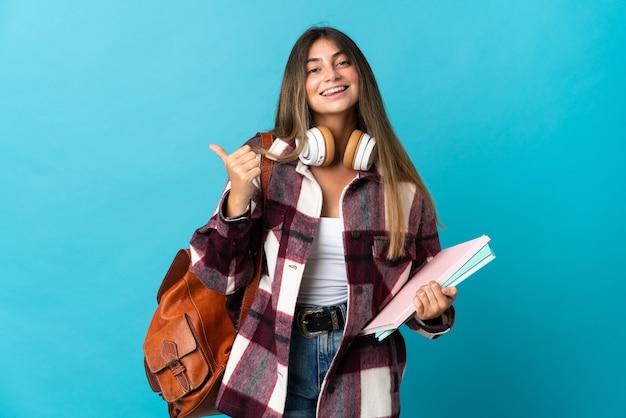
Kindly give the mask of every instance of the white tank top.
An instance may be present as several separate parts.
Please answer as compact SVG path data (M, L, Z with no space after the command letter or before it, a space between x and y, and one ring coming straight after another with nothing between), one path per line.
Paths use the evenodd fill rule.
M303 278L298 297L298 304L321 306L331 306L338 305L347 301L348 294L346 269L342 236L343 226L341 218L320 218L318 228L304 269Z

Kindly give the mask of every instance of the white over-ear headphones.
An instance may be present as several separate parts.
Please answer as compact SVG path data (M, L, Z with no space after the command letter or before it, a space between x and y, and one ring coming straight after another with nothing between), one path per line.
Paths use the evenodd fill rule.
M305 164L313 166L325 166L330 164L334 159L335 148L333 135L328 128L321 126L310 128L307 132L307 139L299 158ZM376 141L372 136L359 130L354 130L349 138L344 155L343 160L344 166L357 170L369 170L374 162L376 151Z

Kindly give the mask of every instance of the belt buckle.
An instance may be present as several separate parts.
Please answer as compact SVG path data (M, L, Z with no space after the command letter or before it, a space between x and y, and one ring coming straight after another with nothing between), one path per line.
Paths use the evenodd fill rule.
M316 331L312 332L307 329L306 324L308 324L308 321L305 321L304 317L311 314L318 314L324 312L324 308L305 308L299 311L297 319L298 327L303 336L307 338L313 338L317 336L322 335L329 331L324 330Z

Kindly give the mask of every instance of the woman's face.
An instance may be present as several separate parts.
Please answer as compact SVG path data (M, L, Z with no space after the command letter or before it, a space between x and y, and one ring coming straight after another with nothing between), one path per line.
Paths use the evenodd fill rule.
M356 69L345 53L341 51L333 41L323 38L314 42L310 48L306 65L307 74L306 79L306 88L307 102L317 124L323 117L344 115L353 111L358 100L359 90L359 79Z

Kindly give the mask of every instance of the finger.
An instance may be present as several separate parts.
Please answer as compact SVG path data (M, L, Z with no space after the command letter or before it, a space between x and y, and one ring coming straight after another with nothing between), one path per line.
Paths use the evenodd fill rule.
M435 282L431 282L428 284L421 287L428 300L428 305L432 307L437 307L439 303L439 298L436 292L440 292L439 285Z
M246 170L252 170L260 167L259 160L256 153L252 152L251 152L239 157L241 158L237 161L241 164L241 166L246 168Z
M252 183L252 181L256 178L260 176L261 172L260 168L259 167L255 165L244 173L242 173L242 178L245 182Z
M236 178L246 182L250 182L251 181L258 176L259 176L261 171L258 162L256 158L249 159L245 156L238 159L232 160L232 156L231 154L227 167L232 180Z
M442 293L439 284L433 281L433 282L422 286L416 293L416 298L420 299L424 307L423 312L416 312L418 317L423 320L431 319L438 316L447 309L449 305L446 298Z
M229 165L231 165L235 167L239 166L244 168L249 169L259 166L259 159L257 155L250 147L246 145L238 149L234 152L228 156Z
M421 319L428 319L431 315L432 308L431 304L430 299L427 293L427 286L423 286L417 291L414 297L414 303L416 310L417 316Z
M429 287L432 291L433 298L433 305L435 306L439 313L441 313L447 309L451 305L452 301L443 291L439 284L435 282L431 282Z
M413 303L416 310L416 313L419 318L423 317L425 308L424 304L418 294L416 294L413 299Z
M220 146L216 144L210 144L209 147L222 161L225 165L226 164L228 156L227 152Z
M447 287L442 289L442 293L448 298L449 298L450 302L452 302L456 299L457 295L458 292L456 287Z
M243 146L234 151L230 156L233 159L242 160L246 160L246 161L250 159L256 158L257 154L252 149L249 145L243 145Z

